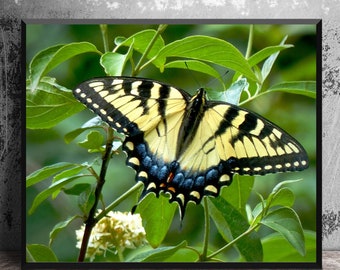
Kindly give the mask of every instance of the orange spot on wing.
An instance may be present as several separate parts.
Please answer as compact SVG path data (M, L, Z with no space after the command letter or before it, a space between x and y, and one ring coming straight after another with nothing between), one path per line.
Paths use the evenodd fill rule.
M174 187L168 187L168 191L175 193L176 191Z

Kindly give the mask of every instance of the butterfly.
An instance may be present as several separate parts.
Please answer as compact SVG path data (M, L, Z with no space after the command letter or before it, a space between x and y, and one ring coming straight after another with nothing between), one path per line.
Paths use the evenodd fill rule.
M203 197L209 195L217 197L222 187L230 185L234 174L247 175L262 175L270 173L305 170L308 166L308 157L301 144L276 125L257 114L226 102L208 100L205 91L202 87L192 96L183 90L158 81L144 78L117 76L91 79L82 83L72 91L74 96L111 126L114 130L125 135L123 149L127 154L126 164L136 170L136 181L143 181L144 187L141 198L152 191L158 197L161 192L170 194L170 202L178 202L181 217L184 217L186 206L189 201L199 204Z

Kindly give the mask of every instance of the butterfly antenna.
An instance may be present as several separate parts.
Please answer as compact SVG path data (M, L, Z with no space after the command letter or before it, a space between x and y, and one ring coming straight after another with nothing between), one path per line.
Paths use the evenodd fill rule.
M229 70L226 70L222 76L220 74L218 78L216 77L215 77L208 82L205 87L205 88L209 86L210 85L214 84L217 81L215 80L219 80L224 81L224 79L229 72ZM201 84L195 75L189 67L188 63L186 61L185 64L191 75L193 79L196 83L198 86L198 88L201 88L202 87Z
M190 73L191 76L195 82L198 86L198 88L201 88L201 84L199 82L193 71L193 70L190 69L187 62L184 62L186 67Z
M212 84L216 82L216 80L219 80L223 82L223 86L225 83L224 83L226 75L229 73L229 70L226 70L223 75L220 75L219 73L219 77L215 77L211 80L209 81L207 85L208 85ZM223 90L225 90L224 88Z

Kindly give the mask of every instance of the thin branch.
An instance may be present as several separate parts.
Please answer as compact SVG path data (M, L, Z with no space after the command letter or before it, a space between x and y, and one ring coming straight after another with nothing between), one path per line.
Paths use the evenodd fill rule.
M207 259L211 259L218 254L228 249L238 241L242 238L249 234L256 229L259 225L258 223L257 225L253 226L251 226L243 233L236 238L234 239L223 247L213 253L208 256L207 255Z
M247 60L250 57L252 49L253 41L253 32L254 26L255 25L251 24L249 30L249 35L248 40L247 49L245 57Z
M108 37L107 28L107 24L100 24L100 28L103 41L104 47L104 51L107 52L109 51L109 44Z
M113 209L128 197L136 190L142 187L143 186L143 182L139 181L127 191L119 197L113 202L105 208L106 209L97 215L96 219L99 220L105 216L106 216L108 212L109 212Z
M136 66L133 72L132 76L133 76L139 72L145 65L143 67L142 65L145 59L149 53L154 44L159 36L160 35L164 32L168 25L162 24L158 27L157 31L148 45L139 61Z
M78 258L78 262L83 262L85 258L87 248L91 232L97 221L95 218L95 213L97 209L97 206L101 196L101 192L105 181L105 177L108 165L110 160L113 140L113 132L111 128L108 128L107 131L108 135L107 138L106 149L104 154L102 158L102 164L99 179L97 179L97 184L95 192L95 201L90 211L87 219L84 223L86 224L82 241L81 247Z

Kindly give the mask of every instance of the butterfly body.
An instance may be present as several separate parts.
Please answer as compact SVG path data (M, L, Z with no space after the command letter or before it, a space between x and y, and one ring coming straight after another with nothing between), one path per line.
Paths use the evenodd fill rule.
M207 101L205 89L199 89L194 96L188 95L185 91L163 83L148 79L129 77L105 77L90 80L83 83L74 90L75 97L96 113L113 128L126 136L122 149L127 153L127 164L136 170L136 180L144 183L143 197L150 192L154 192L157 196L162 192L170 193L170 202L176 201L179 205L183 217L188 201L192 201L198 204L205 195L218 196L222 186L230 185L234 173L250 175L302 170L308 167L307 155L301 145L289 135L271 122L256 114L228 103L217 101Z

